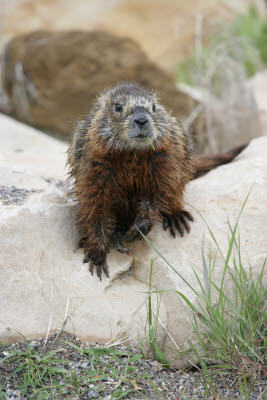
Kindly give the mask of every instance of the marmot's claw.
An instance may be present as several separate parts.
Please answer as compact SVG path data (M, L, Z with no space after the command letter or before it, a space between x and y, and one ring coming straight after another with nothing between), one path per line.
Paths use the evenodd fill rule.
M164 218L163 223L163 229L166 231L169 225L168 222L169 221L165 218Z
M193 222L194 222L194 218L191 213L185 210L184 210L180 213L182 214L188 219Z
M108 268L107 267L106 263L99 265L95 265L91 260L89 266L89 270L91 273L93 277L93 272L95 267L96 269L97 275L99 278L101 282L102 279L102 270L104 271L105 275L109 278Z
M78 248L83 248L84 247L87 240L87 238L85 237L83 237L79 239L78 244Z
M115 249L121 253L126 254L130 256L132 256L132 254L133 252L127 248L127 247L122 244L119 237L117 237L113 244L114 248Z
M87 255L85 255L83 260L83 264L88 263L90 261L90 257Z
M191 229L189 224L187 220L189 220L193 222L194 220L193 216L187 211L183 210L179 213L174 215L164 215L163 223L163 227L165 231L169 226L171 233L173 237L176 237L175 228L176 227L182 237L184 236L184 230L186 229L188 233L189 233Z
M106 276L109 278L109 274L107 265L106 264L106 263L102 265L102 268Z

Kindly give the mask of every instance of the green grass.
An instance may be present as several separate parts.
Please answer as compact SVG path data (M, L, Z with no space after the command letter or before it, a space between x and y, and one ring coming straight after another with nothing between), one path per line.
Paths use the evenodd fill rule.
M140 354L131 355L127 352L109 348L93 348L83 349L70 343L67 343L73 347L90 361L90 370L86 371L80 379L79 377L79 385L87 386L91 383L95 382L99 382L103 385L98 387L98 391L104 390L106 385L101 382L104 380L113 379L112 398L115 399L122 399L130 394L139 391L143 392L136 381L142 377L138 376L136 378L134 363L144 356ZM122 383L130 383L130 390L122 390ZM116 367L112 367L112 361L116 360L120 364ZM107 356L104 358L101 356Z
M25 337L26 351L18 350L11 352L0 361L0 367L6 364L10 365L12 370L8 378L4 381L0 387L0 399L5 399L5 391L9 382L19 390L20 394L26 398L33 399L50 399L67 398L79 398L90 390L89 384L95 384L94 391L100 394L103 391L107 391L111 394L111 398L119 400L138 392L138 397L143 399L144 389L138 385L138 380L148 380L149 378L145 373L142 377L136 373L135 363L144 356L140 354L135 354L110 348L82 348L70 342L63 342L68 346L72 347L77 355L79 355L83 361L89 360L89 367L83 370L71 369L71 362L63 358L57 358L62 349L47 352L41 355L34 349L29 344ZM1 352L5 347L1 346Z
M252 6L247 14L239 15L238 14L236 18L232 26L231 25L233 35L247 39L259 52L262 61L265 66L267 66L267 45L266 47L267 39L267 19L261 19L259 16L256 8ZM254 72L249 70L248 70L248 73Z
M178 82L183 82L190 85L200 85L204 84L209 69L211 65L216 63L222 57L221 64L224 58L232 59L242 64L248 77L252 76L258 71L267 67L267 19L261 19L255 7L250 7L249 11L245 14L237 14L234 20L230 23L222 23L218 32L205 38L205 44L202 48L200 54L196 53L195 49L192 49L188 57L176 64L174 70L175 75ZM215 82L215 93L218 92L217 83L220 78L215 75L213 79Z
M54 400L54 393L57 391L61 392L61 386L57 377L62 377L65 375L71 375L71 373L63 368L59 368L57 364L66 365L67 361L56 357L61 349L49 352L41 356L31 347L25 337L24 338L26 346L26 351L17 350L10 353L3 358L0 362L0 367L5 364L12 364L13 371L0 387L0 395L3 399L3 391L10 380L14 381L15 385L20 391L21 395L27 397L30 395L34 395L37 400L45 398L50 394Z
M149 346L155 359L160 363L166 368L169 368L169 363L157 344L156 336L157 326L157 317L153 317L152 303L151 299L152 289L152 281L153 263L153 259L151 262L150 274L149 285L149 292L150 296L148 298L147 312L148 328Z
M202 274L194 267L194 273L198 284L198 288L191 285L168 261L153 245L145 236L144 238L156 252L178 276L182 279L195 295L197 304L193 304L181 291L175 291L185 303L191 323L198 340L197 344L191 343L191 347L178 356L185 358L189 350L194 353L203 372L207 389L213 391L213 374L237 374L240 380L240 392L245 400L250 392L257 377L267 375L266 360L267 330L267 290L263 283L266 259L258 276L252 276L251 268L243 266L240 236L238 224L250 192L245 200L230 236L227 251L225 256L209 227L210 234L218 252L224 260L224 265L220 285L216 284L215 276L216 256L206 258L204 254L204 242L202 254ZM166 290L157 290L151 293L157 294Z

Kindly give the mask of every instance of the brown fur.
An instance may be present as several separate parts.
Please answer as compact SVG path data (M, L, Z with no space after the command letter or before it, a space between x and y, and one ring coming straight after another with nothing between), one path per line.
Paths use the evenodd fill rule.
M106 264L106 255L112 246L127 252L126 248L121 244L120 239L124 238L126 242L141 238L140 231L145 235L150 231L155 221L162 220L164 229L169 228L174 237L177 229L182 236L185 230L190 231L188 220L193 220L192 215L183 209L183 194L186 184L195 177L224 162L229 162L233 155L229 153L223 157L207 158L191 161L189 140L180 125L158 102L154 94L144 90L133 84L122 84L109 91L103 93L96 102L95 107L85 120L79 124L72 144L69 150L69 161L71 168L71 175L74 179L74 193L77 199L77 224L81 234L80 245L84 247L85 257L84 262L90 262L90 272L95 266L100 280L102 270L108 275ZM145 134L152 137L139 141L136 137L136 123L131 120L133 112L140 120L140 115L148 116L149 124ZM115 111L119 100L123 107L123 111Z
M222 154L218 154L210 156L199 156L192 159L191 164L193 168L194 172L194 178L197 178L204 175L205 174L218 166L229 163L230 162L247 147L247 144L243 144L234 148L227 152Z

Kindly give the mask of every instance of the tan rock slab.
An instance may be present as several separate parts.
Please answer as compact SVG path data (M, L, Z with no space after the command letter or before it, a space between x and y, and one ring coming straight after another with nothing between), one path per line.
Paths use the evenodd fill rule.
M197 307L196 297L181 276L196 289L198 285L193 270L194 265L202 280L202 247L204 239L204 255L214 257L217 251L207 228L207 223L219 243L223 254L227 252L229 225L233 228L243 203L251 188L251 192L239 222L243 262L246 269L250 266L255 277L260 271L267 253L267 136L257 139L230 164L220 167L188 185L185 198L188 210L192 212L195 218L190 235L174 239L157 224L147 237L181 275L176 274L156 252L143 240L132 244L133 258L113 251L108 256L110 278L103 277L102 283L88 272L88 265L82 263L83 256L82 251L77 249L77 234L74 227L73 203L61 188L54 185L53 181L43 179L45 168L51 162L49 176L63 176L65 160L63 156L53 165L54 157L63 149L63 145L28 128L24 127L22 131L29 156L29 161L11 157L14 146L12 140L0 150L10 157L10 162L0 166L0 194L4 194L5 188L15 187L8 193L9 204L2 198L0 205L0 340L6 342L17 340L19 335L7 327L11 327L32 339L62 328L66 320L65 329L84 340L94 339L107 341L125 332L135 342L139 337L145 344L147 336L147 295L151 260L154 260L152 289L169 289L173 292L164 293L159 304L156 295L152 295L155 316L160 303L157 339L172 363L177 354L177 348L183 350L188 346L188 339L196 343L185 306L175 291L183 292ZM22 124L3 118L0 123L0 127L20 129ZM218 254L215 269L215 280L219 281L224 264ZM38 163L33 156L34 150L41 149ZM184 361L178 360L175 365L184 366ZM33 139L36 132L36 144Z

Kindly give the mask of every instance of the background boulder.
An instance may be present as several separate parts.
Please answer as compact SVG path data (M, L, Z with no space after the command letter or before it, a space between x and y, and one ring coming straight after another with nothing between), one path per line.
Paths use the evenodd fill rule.
M176 89L173 77L149 60L138 44L131 39L116 36L108 33L97 31L71 31L61 32L35 31L35 32L15 37L7 46L3 60L2 82L9 99L12 115L19 119L43 130L60 134L67 138L71 137L78 120L85 116L91 108L93 100L100 91L121 81L136 81L146 88L157 90L163 104L178 117L183 117L188 115L196 103L189 95Z
M0 47L13 37L20 34L38 29L53 30L72 29L95 30L104 30L120 36L131 38L144 48L150 59L162 67L172 71L174 63L188 54L190 48L196 40L196 32L199 19L203 17L203 34L210 31L210 21L217 23L224 19L231 20L237 12L245 12L250 5L254 5L262 16L266 15L265 0L237 0L233 1L195 0L188 2L181 0L78 0L74 2L70 0L1 0L0 20L1 26Z

